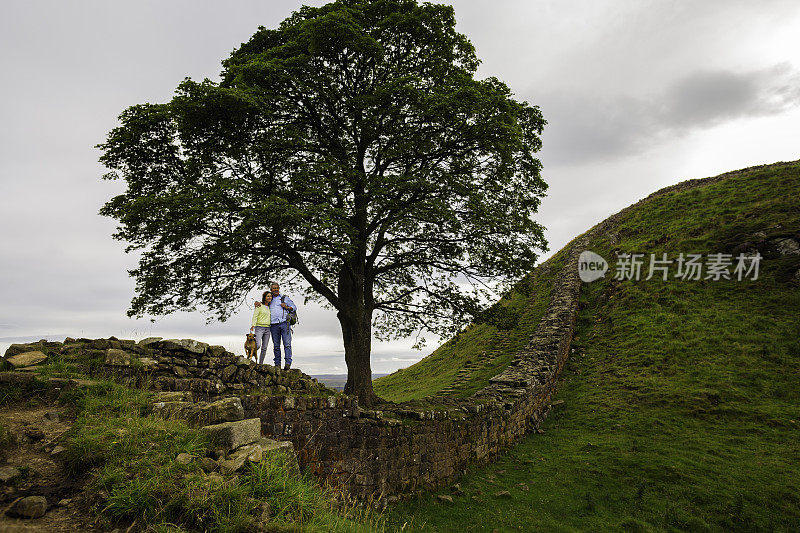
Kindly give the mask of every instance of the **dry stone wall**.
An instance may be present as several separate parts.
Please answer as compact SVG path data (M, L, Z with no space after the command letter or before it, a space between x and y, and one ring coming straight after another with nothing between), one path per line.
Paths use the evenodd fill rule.
M249 390L258 390L260 394L335 394L315 379L295 369L286 371L269 365L259 365L253 361L227 351L221 346L215 346L189 339L174 339L148 338L138 342L112 337L108 339L67 338L63 343L43 341L36 343L11 345L5 354L5 361L17 370L35 370L34 365L45 362L49 356L78 364L85 373L97 377L110 377L127 380L135 385L163 391L188 391L193 393L195 399L211 399L244 393Z
M490 385L466 399L436 398L436 408L421 409L414 404L395 404L380 410L362 410L354 399L343 397L319 398L295 398L242 396L246 417L261 416L263 433L275 439L291 440L296 448L300 464L335 487L357 498L390 502L404 495L452 482L470 465L489 461L528 432L537 429L548 412L551 397L568 354L576 316L580 284L577 272L577 259L588 238L588 234L572 243L566 265L557 277L549 306L526 349L518 354L510 367L491 381Z

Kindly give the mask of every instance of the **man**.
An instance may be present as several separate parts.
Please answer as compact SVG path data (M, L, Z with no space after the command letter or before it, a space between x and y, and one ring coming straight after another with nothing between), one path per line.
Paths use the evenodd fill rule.
M291 333L290 326L288 322L288 314L290 310L296 309L294 302L287 296L280 295L280 288L278 283L272 282L270 286L270 290L272 294L272 299L269 304L271 317L271 321L270 330L273 343L274 353L274 363L276 367L280 367L281 363L280 341L282 340L284 348L284 357L285 363L284 370L290 370L292 361L291 338ZM256 307L260 306L261 302L255 302Z

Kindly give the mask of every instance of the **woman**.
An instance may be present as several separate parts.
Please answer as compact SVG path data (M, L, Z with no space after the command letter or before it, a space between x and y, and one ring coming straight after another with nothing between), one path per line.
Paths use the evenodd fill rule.
M265 291L262 296L262 305L255 308L252 320L250 331L255 333L255 336L257 348L260 352L258 364L263 364L267 349L268 341L270 337L270 326L271 322L270 303L272 299L272 295L270 291Z

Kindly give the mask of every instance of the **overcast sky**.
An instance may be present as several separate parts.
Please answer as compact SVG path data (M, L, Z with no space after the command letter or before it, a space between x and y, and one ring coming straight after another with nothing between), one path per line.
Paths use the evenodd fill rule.
M752 165L800 159L800 1L618 1L454 0L458 29L470 38L483 62L478 76L498 76L521 98L541 107L548 123L540 156L549 190L537 219L546 226L551 255L572 238L609 215L666 185ZM192 338L225 345L239 354L252 311L243 309L226 323L207 324L202 313L175 315L149 322L125 317L134 287L126 272L136 264L110 236L116 224L96 214L103 203L123 190L120 183L102 181L97 148L124 108L142 102L166 102L183 77L218 79L221 61L260 26L274 27L302 3L291 1L79 1L1 0L0 15L0 351L14 341L71 336L138 338L149 336ZM294 335L295 366L311 374L345 372L339 325L333 313L311 305L300 308L301 322ZM387 373L421 358L437 346L434 338L423 352L411 350L411 342L375 343L372 370Z

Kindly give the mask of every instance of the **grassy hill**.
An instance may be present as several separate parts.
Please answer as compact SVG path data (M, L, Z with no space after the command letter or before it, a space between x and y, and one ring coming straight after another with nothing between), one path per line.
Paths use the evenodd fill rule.
M390 512L390 523L408 530L441 531L574 531L578 530L685 531L771 530L796 531L800 528L800 259L791 245L800 238L800 166L797 162L747 169L651 197L622 212L611 229L595 237L588 248L606 258L611 266L604 279L583 286L572 354L555 401L559 403L544 424L544 434L530 436L493 465L470 472L453 491L445 489L399 505ZM559 264L563 251L530 275L498 305L509 309L507 322L475 324L418 364L375 382L378 393L399 401L434 394L466 395L502 368L541 315L547 281ZM674 264L667 282L657 276L645 281L650 253L675 259L681 254L739 253L757 251L763 255L757 280L678 280ZM613 280L615 252L645 252L642 280ZM453 503L435 497L450 494Z

